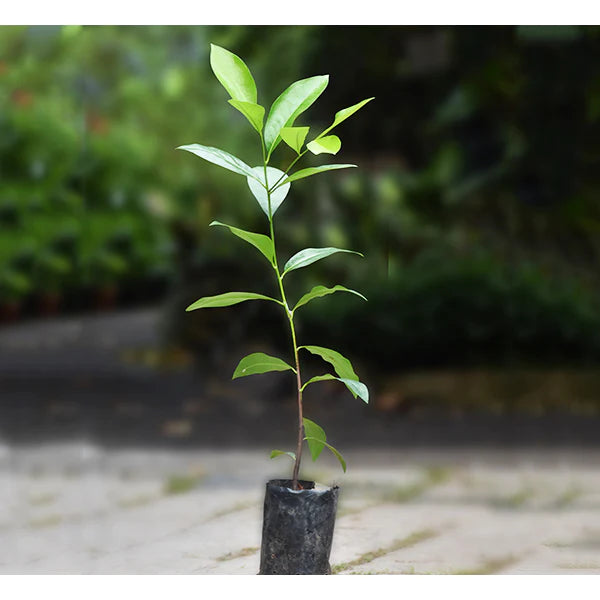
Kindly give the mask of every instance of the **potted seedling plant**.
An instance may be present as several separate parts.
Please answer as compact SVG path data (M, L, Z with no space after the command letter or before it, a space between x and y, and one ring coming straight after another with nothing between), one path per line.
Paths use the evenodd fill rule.
M285 279L295 271L336 253L360 253L333 247L303 249L295 254L281 267L276 248L274 217L288 194L292 183L327 171L355 167L350 164L329 164L293 170L305 155L337 154L341 147L340 139L329 132L373 99L369 98L337 112L330 126L315 136L309 136L310 127L295 125L297 118L315 102L328 85L328 75L314 76L292 83L273 103L265 120L265 108L257 102L257 87L248 67L238 56L219 46L211 45L210 62L213 72L230 96L229 104L243 114L257 133L263 163L252 167L226 151L194 143L178 147L247 179L249 189L266 217L265 234L247 231L215 220L209 225L227 228L231 233L256 248L270 264L279 290L279 298L269 297L257 291L234 291L199 299L188 307L186 311L229 306L256 299L281 305L289 324L293 357L290 362L258 351L242 358L233 374L234 378L275 371L291 371L295 379L297 391L298 431L295 448L288 450L273 450L270 457L289 456L293 462L291 478L268 481L265 499L260 574L329 574L329 560L339 487L316 486L314 482L300 479L300 466L305 441L313 461L317 459L325 447L332 452L346 472L346 464L340 452L329 443L323 428L305 415L303 409L303 393L307 386L322 381L337 380L347 387L352 395L368 403L368 389L359 379L349 360L335 350L313 345L300 345L296 335L295 318L300 308L315 299L337 292L351 293L366 300L360 293L340 285L329 287L319 284L292 303L286 294ZM330 365L335 373L326 373L304 381L301 372L301 352L316 355ZM281 140L294 151L295 156L285 171L268 165Z

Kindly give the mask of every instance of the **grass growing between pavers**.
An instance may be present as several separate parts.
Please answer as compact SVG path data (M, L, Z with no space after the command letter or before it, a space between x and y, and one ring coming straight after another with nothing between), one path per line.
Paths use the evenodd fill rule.
M172 475L166 480L163 490L165 495L179 494L188 492L198 486L203 477L202 475Z
M556 565L558 568L572 570L579 570L577 569L586 570L596 570L600 571L600 562L578 562L576 563L565 563Z
M432 488L447 481L450 477L450 470L444 467L438 467L434 466L426 469L422 480L406 486L399 486L388 492L383 495L382 500L387 502L402 503L406 503L416 499Z
M161 497L157 495L143 494L132 496L133 497L124 498L117 500L117 505L119 508L128 509L136 508L150 504L153 502L160 500Z
M343 506L337 510L337 518L355 514L360 513L368 509L379 506L383 503L379 501L375 501L361 506L351 507L345 507Z
M435 571L417 571L412 567L397 573L389 573L391 574L414 575L483 575L494 574L511 565L516 563L520 558L513 555L502 557L487 560L481 564L471 568L453 570ZM364 573L365 574L378 574L382 572Z
M517 509L521 508L534 496L534 492L530 489L524 489L510 495L492 499L490 502L491 506L501 509Z
M368 509L379 506L386 503L407 503L417 499L432 488L449 480L451 476L451 470L445 467L432 466L425 469L424 475L421 480L407 485L399 486L384 490L380 494L378 499L358 507L346 507L342 506L337 512L337 516L341 517L362 512Z
M562 541L548 542L542 545L547 547L556 548L563 548L578 549L599 551L600 547L600 532L591 532L583 536L569 541Z
M242 557L251 556L259 551L259 547L247 547L235 552L230 552L221 556L216 558L217 561L222 562L231 560Z
M26 523L30 528L37 529L54 527L62 524L79 522L108 516L115 512L115 509L129 510L143 507L159 501L166 496L185 493L195 488L204 475L183 476L177 475L168 478L163 487L161 494L140 494L117 499L114 506L95 510L85 513L57 514L50 514L31 519ZM58 498L58 494L42 494L30 497L30 504L35 506L53 505Z
M344 574L351 575L398 575L403 574L403 573L391 571L389 570L380 570L378 571L352 571L348 573L344 573Z
M572 487L564 492L551 504L550 508L561 509L567 508L570 506L584 494L583 490L578 487Z
M448 573L451 575L485 575L497 573L505 568L514 564L520 560L520 558L513 555L509 555L507 556L489 559L477 566L472 568L454 570Z
M439 535L439 532L432 529L423 529L415 532L403 538L396 540L389 546L362 554L358 558L348 562L338 564L332 566L332 574L336 574L371 562L376 559L395 551L413 546L423 541L430 539Z
M41 494L30 496L29 501L30 505L35 506L40 506L52 504L56 502L58 495L54 493L45 493Z
M63 516L57 514L49 515L33 519L31 519L28 523L29 528L38 529L47 528L56 526L62 523L64 519Z
M346 507L342 505L337 512L338 518L363 512L369 509L377 507L387 503L407 503L417 499L432 488L449 480L451 476L451 470L445 467L432 466L425 469L424 477L421 480L408 485L394 487L383 492L378 499L367 503L361 506L351 507Z
M232 514L246 509L256 505L255 501L243 501L235 504L229 507L216 511L206 518L205 522L208 522L218 518Z

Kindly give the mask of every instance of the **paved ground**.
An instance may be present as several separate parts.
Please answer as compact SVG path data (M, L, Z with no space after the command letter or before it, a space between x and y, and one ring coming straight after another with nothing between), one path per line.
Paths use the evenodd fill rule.
M266 451L109 451L84 443L14 448L6 446L0 450L0 574L68 573L253 574L258 571L263 483L268 477L286 475L285 457L270 461ZM346 452L350 470L344 476L330 459L307 465L305 476L343 486L331 560L335 573L425 573L448 574L462 573L563 574L600 573L600 473L597 453L562 452L449 450L413 451Z
M0 573L256 573L258 568L264 482L289 474L288 458L268 459L270 448L287 448L294 435L294 405L288 402L289 384L275 376L230 382L231 364L218 371L194 365L184 353L164 352L160 345L160 310L150 309L15 324L0 331ZM331 456L305 464L304 477L328 484L338 482L342 489L331 560L335 573L600 573L600 455L597 418L557 414L538 418L514 415L382 414L334 388L306 399L307 414L323 425L350 465L344 476Z

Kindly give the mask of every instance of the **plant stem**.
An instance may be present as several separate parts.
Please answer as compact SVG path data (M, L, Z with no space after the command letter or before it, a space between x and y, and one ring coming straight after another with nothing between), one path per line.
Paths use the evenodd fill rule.
M290 309L286 297L282 277L279 270L275 245L275 241L273 221L271 210L271 191L269 188L267 177L267 168L266 151L264 141L261 135L265 184L265 188L267 193L269 216L270 236L273 246L273 265L276 275L283 304L289 322L296 370L297 390L298 422L298 435L296 452L292 476L292 489L297 490L299 489L298 479L302 453L304 437L303 420L303 406L302 401L303 395L301 373L300 369L298 348L295 329L293 319L293 313ZM300 156L288 167L288 171L300 157Z
M293 347L295 358L297 382L297 394L298 416L298 435L296 453L296 458L294 465L292 476L292 489L298 490L298 478L304 439L303 420L303 396L301 375L300 370L299 359L293 316L289 313L289 319L292 336Z
M269 193L273 192L295 164L299 161L306 152L306 150L304 150L304 151L298 154L298 155L291 163L287 168L284 173L284 175L280 176L280 177L267 192Z

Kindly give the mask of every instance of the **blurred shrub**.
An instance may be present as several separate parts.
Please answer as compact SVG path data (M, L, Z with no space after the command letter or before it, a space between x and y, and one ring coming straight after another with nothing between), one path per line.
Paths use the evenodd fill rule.
M324 343L330 335L365 360L381 368L399 370L421 366L510 364L514 363L549 364L597 363L600 359L600 301L594 292L582 286L578 280L552 277L535 265L520 264L515 266L500 261L489 253L481 251L462 257L447 252L431 250L405 266L399 266L391 278L364 280L362 288L368 298L368 304L341 298L335 302L309 305L305 309L303 334L316 343Z
M97 290L121 289L138 301L154 301L174 272L173 257L187 233L194 239L190 252L219 256L224 246L203 243L204 232L217 205L222 216L235 212L235 219L256 219L250 204L240 204L238 198L246 191L245 181L233 182L218 170L201 170L198 163L174 149L181 144L227 137L229 150L252 163L251 137L236 112L221 101L222 90L211 74L207 58L210 42L243 47L256 57L253 65L263 87L278 94L281 77L293 79L311 30L273 28L267 43L244 27L33 27L0 27L0 203L0 304L53 295L70 301ZM145 286L158 283L148 298L143 297ZM272 70L274 50L281 60L279 68ZM289 45L290 35L300 45Z

